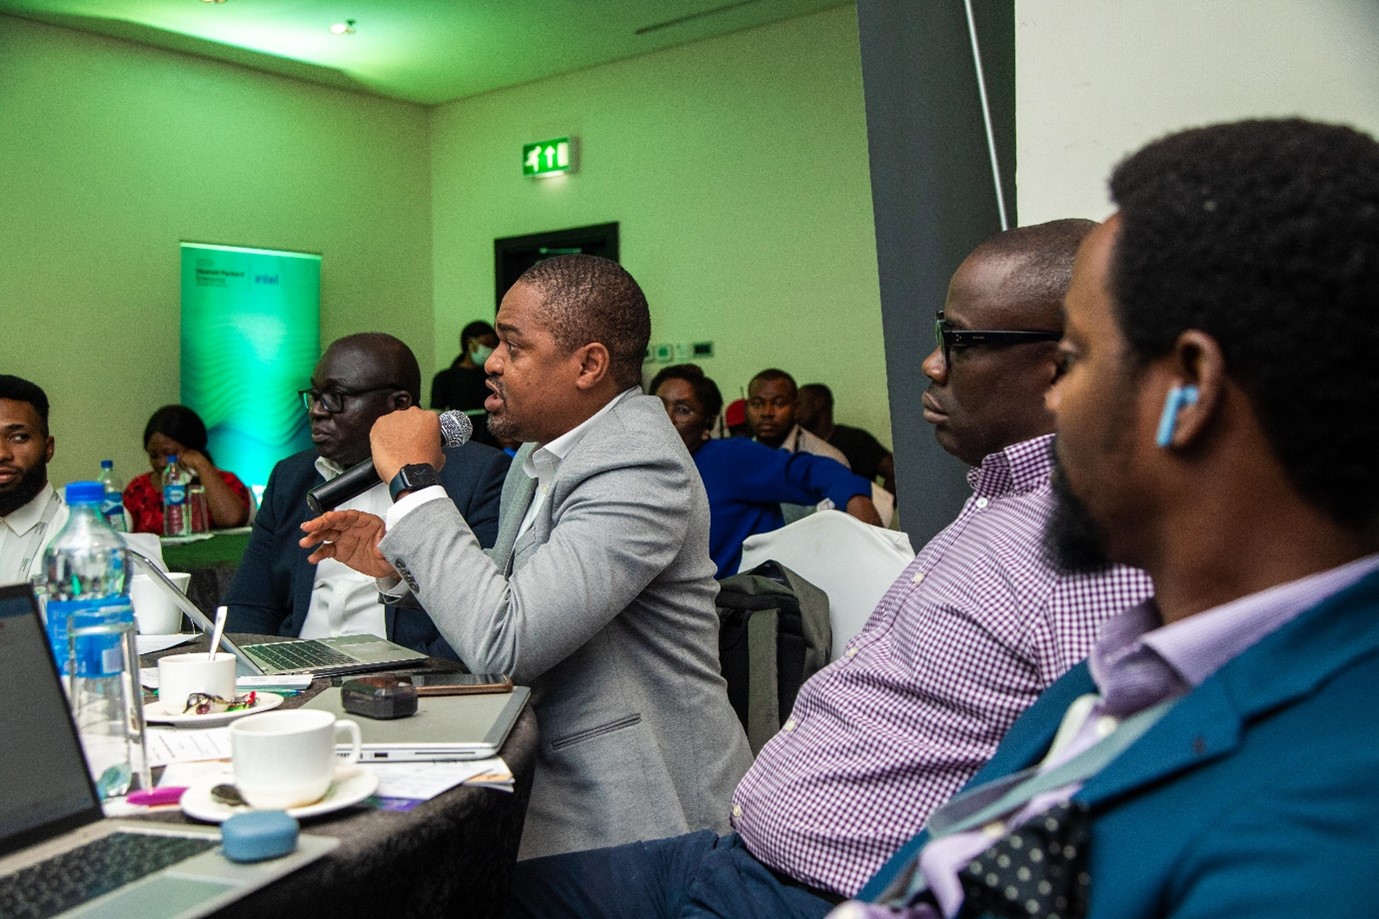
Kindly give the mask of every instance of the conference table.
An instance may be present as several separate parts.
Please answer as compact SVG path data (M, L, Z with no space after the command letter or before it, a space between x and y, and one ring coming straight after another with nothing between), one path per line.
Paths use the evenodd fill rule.
M218 912L217 916L260 919L265 916L503 916L535 768L538 736L535 716L529 706L522 714L499 753L514 775L514 792L459 785L405 812L374 810L368 802L301 823L303 833L335 837L342 843L326 856ZM286 698L282 708L296 708L331 685L331 678L317 678L303 694ZM206 649L204 635L194 643L143 656L146 667L163 654ZM153 812L138 819L175 823L194 822L177 811ZM279 640L274 636L232 635L236 643ZM431 659L428 669L455 670L455 662Z

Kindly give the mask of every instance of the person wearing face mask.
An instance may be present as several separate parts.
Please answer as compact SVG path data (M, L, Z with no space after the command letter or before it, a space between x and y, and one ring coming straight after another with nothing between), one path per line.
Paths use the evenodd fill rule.
M672 423L693 458L705 486L710 508L709 550L720 579L738 572L744 540L749 536L781 528L784 523L780 502L817 503L826 499L866 523L879 526L880 520L870 497L870 483L831 458L781 450L744 438L711 439L710 434L724 403L716 384L695 364L683 364L664 368L652 380L648 391L662 400Z
M488 392L484 363L497 345L498 339L493 326L486 321L477 320L467 324L462 330L460 336L461 351L450 367L437 373L433 379L430 406L433 410L457 409L466 412L475 420L473 440L496 446L496 441L483 422L485 416L483 404Z

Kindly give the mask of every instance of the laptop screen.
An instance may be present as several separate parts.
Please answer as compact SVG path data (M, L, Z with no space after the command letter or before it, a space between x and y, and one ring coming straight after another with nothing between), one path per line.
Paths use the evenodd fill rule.
M0 856L103 816L89 776L67 702L29 584L0 586L0 736L5 739L0 764Z

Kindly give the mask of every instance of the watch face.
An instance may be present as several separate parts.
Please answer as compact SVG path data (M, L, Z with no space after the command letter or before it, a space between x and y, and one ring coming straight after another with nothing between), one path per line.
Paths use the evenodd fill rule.
M434 468L427 464L411 464L403 466L390 484L389 491L394 501L404 491L411 492L427 486L438 484L438 477Z
M438 480L435 469L427 464L405 465L402 470L410 488L414 489L436 484Z

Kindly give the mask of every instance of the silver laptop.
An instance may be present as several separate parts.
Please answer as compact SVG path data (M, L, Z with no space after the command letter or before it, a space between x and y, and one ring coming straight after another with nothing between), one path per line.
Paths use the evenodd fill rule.
M359 725L362 738L361 762L446 761L480 759L496 756L529 698L530 688L518 686L509 692L418 697L418 711L412 716L387 720L364 718L345 712L342 706L340 688L329 688L306 703L303 708L320 708L354 721ZM342 744L337 751L346 754L351 747Z
M252 864L231 863L221 855L219 828L105 819L88 771L30 586L24 584L0 586L0 697L11 702L0 706L0 735L5 738L5 753L0 759L0 909L1 916L95 916L196 917L206 915L324 855L338 845L338 840L302 835L296 852L278 859Z
M226 636L222 643L236 655L238 675L268 675L305 674L313 676L327 676L375 671L421 664L427 660L427 655L377 636L362 634L320 639L304 639L239 646ZM131 549L130 554L186 615L209 636L213 631L213 623L149 558Z

